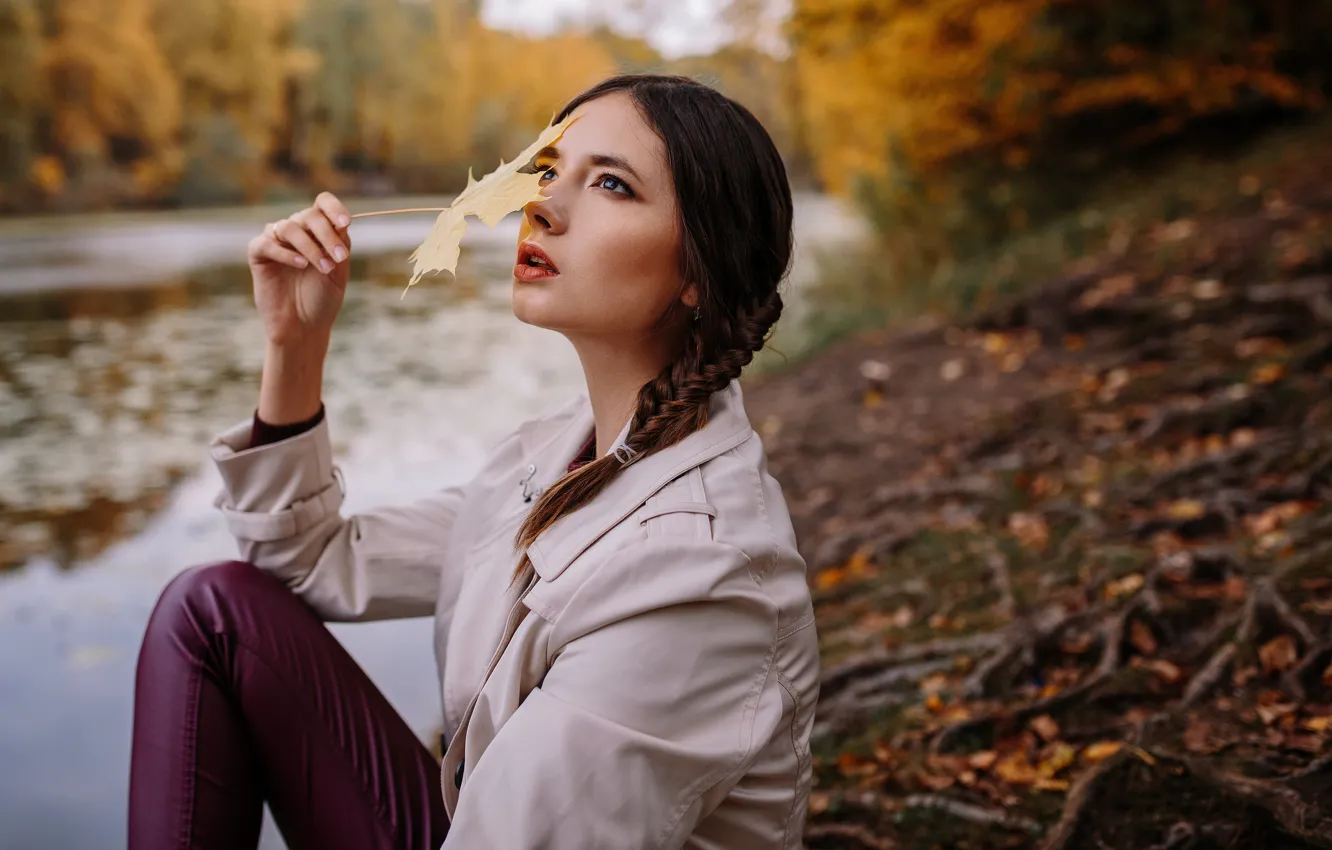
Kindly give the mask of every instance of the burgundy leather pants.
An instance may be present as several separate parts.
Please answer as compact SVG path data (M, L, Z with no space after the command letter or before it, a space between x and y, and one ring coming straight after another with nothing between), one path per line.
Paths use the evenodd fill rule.
M256 848L263 802L267 802L290 850L352 848L439 848L448 830L437 762L317 616L283 584L250 564L226 562L187 570L166 586L148 623L137 667L129 800L128 843L130 850Z

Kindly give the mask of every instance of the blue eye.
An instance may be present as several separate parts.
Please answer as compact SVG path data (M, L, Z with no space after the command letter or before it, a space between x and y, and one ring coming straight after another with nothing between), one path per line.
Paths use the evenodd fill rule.
M609 191L632 196L633 192L625 182L616 176L609 174L603 174L598 180L596 185ZM612 185L606 185L609 181Z
M544 181L548 179L554 179L554 171L553 167L547 167L542 169L538 165L538 174L540 180Z

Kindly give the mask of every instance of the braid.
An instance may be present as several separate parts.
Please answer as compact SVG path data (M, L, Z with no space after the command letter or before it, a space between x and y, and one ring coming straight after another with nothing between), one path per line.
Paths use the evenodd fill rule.
M628 463L676 444L708 423L711 396L738 377L764 343L783 310L782 296L773 288L766 299L732 323L723 316L718 317L719 328L696 326L686 342L685 351L655 378L640 389L637 406L625 444L634 453L627 464L613 453L599 458L558 480L540 497L516 535L515 547L525 553L515 572L515 580L525 574L531 564L525 550L546 529L564 516L593 500ZM706 361L702 355L707 336L731 341L729 346ZM706 312L699 326L708 321Z

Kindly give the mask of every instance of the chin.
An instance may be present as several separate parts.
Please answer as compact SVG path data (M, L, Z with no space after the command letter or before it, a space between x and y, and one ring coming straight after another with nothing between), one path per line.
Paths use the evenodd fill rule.
M538 327L555 330L562 324L549 302L550 292L538 289L536 284L514 281L511 297L511 305L514 316L521 322Z

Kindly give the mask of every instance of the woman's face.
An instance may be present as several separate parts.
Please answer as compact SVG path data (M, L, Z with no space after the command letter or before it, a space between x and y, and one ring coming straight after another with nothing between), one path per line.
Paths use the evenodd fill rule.
M626 93L613 93L583 104L557 144L537 156L544 192L550 200L527 205L520 233L512 296L513 313L523 322L561 332L570 337L644 337L666 332L660 319L677 299L687 302L678 311L682 317L695 302L695 291L682 287L677 203L664 145ZM531 261L534 246L549 265Z

